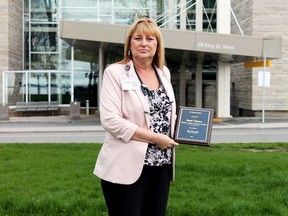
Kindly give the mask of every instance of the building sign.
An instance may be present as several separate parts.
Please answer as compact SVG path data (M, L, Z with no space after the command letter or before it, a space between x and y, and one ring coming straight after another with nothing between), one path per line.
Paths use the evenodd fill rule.
M214 50L220 51L218 50L226 50L233 51L235 50L235 46L233 45L223 44L215 43L211 44L213 43L202 42L198 42L197 44L197 48L202 48Z
M195 50L197 51L215 53L223 54L238 55L247 55L249 52L249 56L261 56L262 52L262 41L256 38L246 37L241 37L237 35L231 35L211 33L207 33L201 32L200 34L198 31L195 37Z
M244 62L244 67L247 68L260 67L264 67L264 62L265 61L255 61L251 62ZM266 64L265 66L267 67L271 66L271 60L266 60Z
M270 87L270 71L259 71L258 76L258 86L261 87Z

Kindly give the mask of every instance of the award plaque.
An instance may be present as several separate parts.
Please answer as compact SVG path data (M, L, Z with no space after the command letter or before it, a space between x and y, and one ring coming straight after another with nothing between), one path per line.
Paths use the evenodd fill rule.
M185 144L205 146L209 146L211 138L212 127L214 110L212 109L201 108L189 107L180 106L178 112L178 117L176 123L176 128L174 138L175 141L179 143Z

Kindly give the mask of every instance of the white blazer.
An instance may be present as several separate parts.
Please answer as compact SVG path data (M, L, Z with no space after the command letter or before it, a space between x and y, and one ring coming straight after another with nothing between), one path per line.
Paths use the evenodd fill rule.
M148 143L132 140L130 140L138 127L149 128L150 122L149 105L147 96L144 96L140 88L140 83L134 70L133 61L126 64L113 64L107 67L104 72L102 86L100 96L100 117L101 123L106 131L106 136L96 162L95 168L93 173L101 179L115 183L124 184L131 184L137 181L141 174L143 167ZM170 80L170 72L166 66L163 70L156 68L163 85L172 103L171 130L172 137L174 136L174 132L176 117L176 108L174 92ZM127 77L131 77L138 82L139 88L131 90L124 90L121 81ZM173 151L173 181L175 170L175 148Z

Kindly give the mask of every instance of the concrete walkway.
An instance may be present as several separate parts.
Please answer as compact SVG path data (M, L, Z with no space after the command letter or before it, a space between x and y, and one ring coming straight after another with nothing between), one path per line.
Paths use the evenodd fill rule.
M100 123L99 119L93 116L85 116L78 120L70 120L69 116L41 116L37 117L10 117L10 119L5 121L0 121L0 133L19 132L19 133L28 132L71 132L76 131L74 132L89 131L104 131L104 130Z
M69 116L49 116L45 117L41 116L37 117L12 117L8 120L0 121L0 133L7 132L49 132L58 131L56 132L64 131L102 131L104 130L100 123L99 119L94 116L89 116L83 115L80 120L70 120ZM251 128L255 129L274 128L288 128L288 119L278 118L270 118L264 119L264 124L261 118L240 118L222 119L214 119L213 126L213 130L230 129L247 129Z

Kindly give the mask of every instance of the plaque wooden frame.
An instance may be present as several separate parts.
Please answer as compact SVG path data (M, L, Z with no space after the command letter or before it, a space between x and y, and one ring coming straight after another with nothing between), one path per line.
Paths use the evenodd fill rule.
M181 144L185 144L203 146L208 146L210 145L213 121L214 111L213 109L199 108L192 107L180 106L178 110L178 114L174 136L175 141Z

